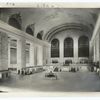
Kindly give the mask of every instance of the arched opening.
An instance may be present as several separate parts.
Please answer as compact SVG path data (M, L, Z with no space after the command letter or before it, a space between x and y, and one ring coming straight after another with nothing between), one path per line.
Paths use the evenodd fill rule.
M9 18L9 23L8 21L9 25L10 25L18 29L21 29L21 26L17 20L18 19L13 18Z
M51 42L51 57L59 57L59 40L57 39L53 39Z
M39 32L37 35L38 40L39 39L42 40L42 36Z
M73 57L73 39L69 37L65 39L64 42L64 57Z
M26 28L26 33L30 33L29 34L34 36L34 34L31 28L29 27Z
M37 38L41 40L42 40L42 38L44 31L42 29L39 33L38 31Z
M81 57L89 57L89 40L87 36L81 36L78 41L78 56Z

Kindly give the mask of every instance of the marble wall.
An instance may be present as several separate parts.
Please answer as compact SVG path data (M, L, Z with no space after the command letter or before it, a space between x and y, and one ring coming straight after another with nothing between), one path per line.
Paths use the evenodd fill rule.
M6 33L0 32L0 71L3 70L8 70L8 37Z
M50 44L42 40L40 40L31 36L26 33L24 33L24 32L14 28L5 23L1 21L0 26L0 56L1 54L0 59L0 70L5 70L9 68L16 68L18 69L28 67L41 66L45 64L46 64L47 60L48 53L47 52L48 49L46 48L49 48ZM11 52L12 54L11 50L12 46L11 48L11 42L12 40L16 40L16 44L13 45L16 45L16 49L17 53L16 51L17 55L16 53L17 58L16 61L17 59L16 63L11 63L10 59L11 57ZM28 57L27 59L29 59L29 61L30 62L26 63L26 44L28 43L30 45L29 48L29 58Z
M95 28L93 32L93 33L90 43L92 53L91 56L93 62L99 62L99 67L100 65L100 15L99 13L98 19L96 23Z

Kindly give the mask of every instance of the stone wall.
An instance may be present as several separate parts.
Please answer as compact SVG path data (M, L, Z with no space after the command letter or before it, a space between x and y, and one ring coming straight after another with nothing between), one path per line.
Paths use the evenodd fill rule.
M0 32L0 70L8 70L8 37L6 33Z
M53 59L57 59L59 63L63 64L65 61L65 60L70 59L74 62L77 63L75 62L79 62L80 59L84 59L86 57L78 57L78 40L80 36L87 36L89 39L90 41L90 34L89 34L86 32L78 30L70 29L72 30L66 30L58 33L53 36L50 42L55 38L59 40L60 45L59 50L60 48L60 57L56 58L51 58L51 62L50 60L51 63ZM66 37L71 37L73 40L73 46L74 54L73 52L74 56L72 57L64 57L64 39L68 38Z

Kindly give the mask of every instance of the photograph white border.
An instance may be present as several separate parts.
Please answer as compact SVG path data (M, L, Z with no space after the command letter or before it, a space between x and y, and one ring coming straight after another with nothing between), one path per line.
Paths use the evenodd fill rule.
M3 0L1 1L0 2L0 8L18 8L16 7L22 8L26 7L31 8L100 8L100 0L92 0L94 1L88 0L84 0L86 1L90 1L88 2L79 2L80 0L77 1L77 0L74 1L75 0L70 0L73 2L60 2L60 0L56 2L55 1L55 0L53 0L53 2L47 2L47 0L46 0L43 2L41 2L41 0L38 1L40 2L37 2L35 0L20 0L21 1L15 0ZM9 100L8 97L27 97L27 96L31 97L35 96L34 97L70 97L74 98L70 100L75 100L75 97L76 97L77 100L79 100L80 100L80 98L79 99L77 99L77 97L82 97L86 97L86 98L85 98L81 98L82 99L86 100L86 99L87 97L88 100L90 97L90 100L94 100L93 99L93 97L97 97L95 98L94 98L95 100L100 99L100 98L98 98L100 95L100 93L98 92L63 92L59 93L55 92L44 92L46 93L41 92L35 93L37 92L33 93L35 92L23 92L25 93L20 92L18 93L1 93L0 96L0 100L3 96L4 97L8 98L6 99ZM57 100L59 99L56 98L52 98ZM39 98L39 100L42 99L40 98ZM60 99L62 100L64 98ZM35 1L36 2L32 2L34 1ZM18 100L17 98L16 100ZM64 0L61 0L62 1Z

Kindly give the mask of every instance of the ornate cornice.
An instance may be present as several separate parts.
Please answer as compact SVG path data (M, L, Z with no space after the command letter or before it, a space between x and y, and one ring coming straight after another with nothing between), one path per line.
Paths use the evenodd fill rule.
M92 28L87 25L85 25L78 23L64 23L66 24L59 25L49 30L44 37L44 41L45 40L49 41L50 37L53 37L51 36L62 31L67 30L72 30L72 29L81 31L85 32L90 33L92 32Z

